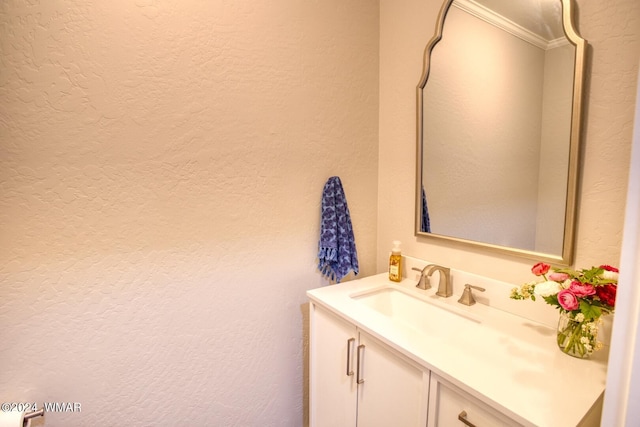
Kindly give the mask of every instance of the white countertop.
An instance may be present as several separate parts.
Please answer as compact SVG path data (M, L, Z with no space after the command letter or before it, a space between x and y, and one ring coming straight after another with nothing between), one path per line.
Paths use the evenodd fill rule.
M578 359L562 353L556 345L556 331L543 324L479 303L469 307L457 303L459 295L446 298L436 297L434 288L424 291L415 288L415 280L404 279L401 283L389 282L387 273L312 290L306 293L313 302L334 312L426 368L518 422L528 426L576 426L605 390L608 347L594 353L589 360ZM353 298L352 295L388 286L430 301L435 305L444 305L449 311L476 318L481 322L467 320L450 324L443 322L435 328L410 327L378 312Z

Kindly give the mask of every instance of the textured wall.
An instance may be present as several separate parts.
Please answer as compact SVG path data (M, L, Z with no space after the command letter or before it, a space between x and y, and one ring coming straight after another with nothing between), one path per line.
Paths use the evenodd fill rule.
M578 203L576 253L575 263L579 268L602 263L619 264L630 153L638 62L640 55L640 3L636 0L618 0L594 1L577 0L576 18L578 31L589 43L587 66L587 75L580 185ZM421 73L423 51L434 30L440 2L426 2L415 0L381 0L380 73L380 157L378 209L378 271L386 270L391 241L395 239L403 240L403 253L502 280L517 283L530 279L530 261L442 242L437 242L414 237L415 145L415 89Z
M325 283L315 268L322 186L330 175L340 175L349 201L363 275L375 273L379 12L377 2L329 0L321 2L292 0L80 1L11 1L0 3L0 401L69 401L82 403L81 414L46 414L46 426L199 425L234 426L297 426L303 423L303 305L306 290Z

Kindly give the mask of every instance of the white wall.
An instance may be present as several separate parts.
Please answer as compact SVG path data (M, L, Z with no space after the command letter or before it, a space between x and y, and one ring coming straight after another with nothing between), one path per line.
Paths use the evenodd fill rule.
M640 189L640 81L639 79L636 100L634 132L626 210L621 263L621 282L630 284L621 288L617 296L618 300L614 324L609 365L618 369L609 369L607 379L607 388L602 419L602 425L633 427L637 424L640 413L640 408L637 403L640 399L640 228L640 200L638 196Z
M592 2L577 0L577 31L589 42L584 120L584 132L578 205L575 266L582 267L606 263L619 266L621 241L630 152L636 73L640 51L640 4L634 0ZM416 106L415 93L422 66L422 53L433 33L441 2L424 2L416 0L381 0L380 67L380 120L378 224L378 272L386 270L391 241L397 239L403 241L403 253L409 255L513 283L531 280L530 267L533 261L504 255L496 255L482 250L414 237Z
M300 426L303 422L303 309L305 291L325 283L316 270L321 190L328 176L341 175L352 215L362 275L375 274L379 8L370 0L282 1L182 1L30 2L17 0L0 4L0 401L81 402L82 413L46 415L46 426L199 425L238 426Z

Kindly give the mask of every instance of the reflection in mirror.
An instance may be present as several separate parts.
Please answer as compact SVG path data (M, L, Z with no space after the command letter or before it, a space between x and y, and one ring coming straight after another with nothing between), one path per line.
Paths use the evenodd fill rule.
M425 71L418 88L418 169L416 215L417 234L469 243L533 258L566 264L571 264L584 45L571 26L569 0L452 0L447 0L443 7L436 32L425 52Z

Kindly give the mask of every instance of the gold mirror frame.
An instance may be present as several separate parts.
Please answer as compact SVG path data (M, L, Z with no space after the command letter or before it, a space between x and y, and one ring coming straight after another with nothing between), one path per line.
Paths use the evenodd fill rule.
M445 0L437 18L435 33L425 48L423 60L423 72L417 87L417 137L415 235L438 241L454 242L469 246L486 249L492 252L521 257L563 265L571 265L573 261L577 191L579 156L579 149L581 138L581 125L586 41L578 35L574 27L572 9L572 0L557 0L562 2L562 21L565 34L570 43L575 46L575 55L573 89L569 149L567 190L562 253L558 255L538 252L463 239L455 237L430 233L421 231L423 164L423 139L424 135L423 124L423 91L429 76L431 55L432 51L442 37L446 15L455 0Z

